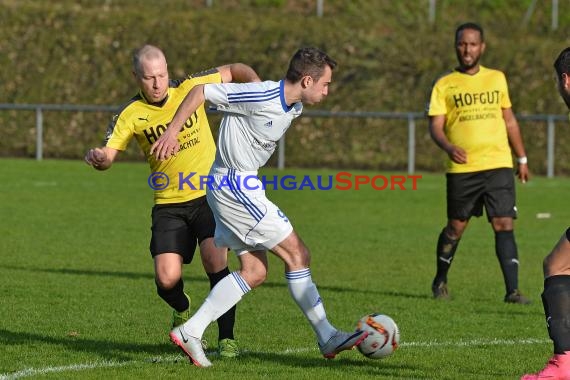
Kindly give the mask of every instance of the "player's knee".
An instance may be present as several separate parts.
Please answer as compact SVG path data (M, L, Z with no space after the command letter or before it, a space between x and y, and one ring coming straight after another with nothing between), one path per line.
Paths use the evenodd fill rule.
M167 290L173 289L180 280L182 274L178 273L175 273L175 271L170 272L165 272L157 273L155 279L156 285L162 289Z
M181 278L182 274L182 269L183 259L181 255L174 253L164 253L154 257L155 263L154 267L155 273L155 283L160 287L167 290L173 288Z
M267 276L267 269L262 266L261 266L251 269L251 268L247 271L242 270L241 275L248 284L252 289L259 286L266 280Z
M492 226L494 231L497 232L508 231L512 231L514 223L513 222L513 218L509 217L494 217L491 221Z
M467 223L448 223L448 224L443 230L443 232L449 240L456 241L458 241L462 236L463 232L464 232L467 225Z

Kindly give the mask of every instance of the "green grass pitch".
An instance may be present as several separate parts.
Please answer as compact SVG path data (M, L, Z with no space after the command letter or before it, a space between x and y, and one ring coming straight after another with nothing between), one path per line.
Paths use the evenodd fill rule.
M213 368L203 369L192 366L168 340L169 309L155 293L152 262L148 250L152 193L147 183L148 169L144 163L119 162L108 172L96 172L79 161L1 159L0 247L0 379L34 378L51 379L148 379L185 378L218 379L228 376L240 379L516 379L524 373L541 369L551 352L540 299L542 287L542 260L568 225L570 209L563 202L570 189L568 178L534 178L526 185L517 185L519 217L515 224L520 258L520 289L534 302L529 306L503 304L504 286L495 254L492 230L484 218L474 219L462 240L448 280L453 300L441 303L431 299L430 285L434 272L436 239L445 222L444 174L422 174L415 190L375 190L366 185L358 191L268 190L269 196L286 214L311 250L313 277L320 290L330 321L340 329L353 329L359 317L372 312L388 314L400 325L402 345L390 358L369 361L356 351L344 352L331 361L320 357L312 331L288 294L281 262L272 256L267 283L247 295L238 306L236 333L243 355L237 360L221 360L212 355ZM208 282L198 258L184 270L185 285L196 308L208 292ZM336 170L262 170L264 175L336 175ZM204 334L212 350L216 348L217 328L212 324ZM380 171L358 173L362 175L394 175ZM230 253L230 269L238 268L236 258ZM550 218L536 217L549 212Z

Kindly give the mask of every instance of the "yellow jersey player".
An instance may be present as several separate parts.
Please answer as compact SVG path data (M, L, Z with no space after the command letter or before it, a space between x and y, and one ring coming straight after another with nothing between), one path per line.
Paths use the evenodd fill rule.
M474 23L465 23L457 28L455 36L455 46L459 67L435 80L426 111L429 117L429 127L431 136L437 145L448 154L447 187L447 224L440 233L436 250L437 270L432 285L433 297L441 299L448 299L447 275L460 240L471 218L481 216L484 208L495 235L495 249L503 274L506 290L504 301L508 303L528 304L529 300L520 293L518 283L518 254L515 240L513 219L517 216L511 147L517 157L518 177L524 184L528 179L527 159L518 123L512 110L506 78L502 72L484 67L478 63L485 49L483 28Z
M212 287L230 273L227 266L227 249L214 246L215 221L199 182L209 171L215 155L215 146L204 107L199 107L185 122L177 136L180 143L179 152L168 161L156 160L149 152L151 146L168 126L184 97L197 85L211 83L260 81L252 67L239 63L222 66L195 74L180 80L170 80L165 55L158 47L145 45L133 54L133 74L140 91L114 117L108 129L104 147L89 149L84 160L98 171L110 168L119 152L125 150L130 140L134 137L144 153L150 166L149 186L154 190L154 205L152 211L152 234L150 244L150 252L154 260L155 280L158 295L173 308L172 327L182 324L190 317L190 298L185 294L182 276L182 266L192 261L195 249L199 244L202 261ZM234 357L238 355L238 348L233 333L235 318L235 307L218 319L219 335L219 350L222 357Z

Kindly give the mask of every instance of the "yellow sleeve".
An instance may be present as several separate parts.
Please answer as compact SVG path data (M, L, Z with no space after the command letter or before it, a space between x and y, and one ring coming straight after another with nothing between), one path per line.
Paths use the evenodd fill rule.
M502 109L511 108L512 104L510 99L507 81L505 75L501 71L501 85L503 89L502 94L501 101L500 105Z
M427 112L428 116L447 115L447 109L445 95L441 88L441 82L439 81L434 84L430 97L430 100L427 108Z
M106 146L110 148L116 149L121 151L126 149L128 144L132 138L134 134L134 130L133 126L128 124L124 115L124 111L114 117L108 129Z

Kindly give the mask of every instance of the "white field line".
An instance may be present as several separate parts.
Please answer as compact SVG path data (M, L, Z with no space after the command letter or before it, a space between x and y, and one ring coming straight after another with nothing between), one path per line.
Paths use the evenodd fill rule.
M488 346L498 346L496 345L506 346L521 345L544 344L552 341L548 339L541 339L530 338L526 339L496 339L488 340L480 339L465 341L461 341L441 342L437 341L417 342L403 342L398 346L403 347L465 347ZM313 351L316 349L310 348L301 348L297 349L287 349L282 352L286 353L297 353Z
M97 361L89 363L77 364L62 366L38 368L29 368L11 373L0 374L0 380L13 380L27 377L52 373L57 373L95 369L127 366L136 364L147 363L187 361L186 357L178 354L168 356L154 357L146 360L116 361ZM464 347L487 346L508 346L521 345L544 344L551 341L547 339L541 339L529 338L527 339L496 339L488 340L480 339L465 341L461 341L441 342L437 341L417 342L402 342L399 347ZM293 353L291 354L315 351L316 347L306 348L289 348L282 351L285 354ZM243 350L244 353L255 351Z

